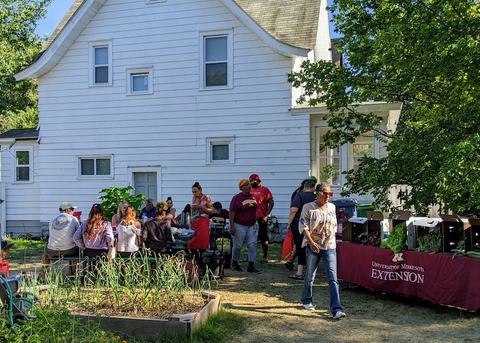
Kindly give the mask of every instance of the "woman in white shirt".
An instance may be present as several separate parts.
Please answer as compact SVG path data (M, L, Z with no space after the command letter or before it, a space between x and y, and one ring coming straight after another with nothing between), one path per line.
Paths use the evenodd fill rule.
M117 253L122 257L129 257L138 252L139 248L142 244L141 237L142 233L141 228L141 224L136 218L136 209L132 206L128 206L125 212L125 218L121 220L117 227L117 233L118 237L117 244Z

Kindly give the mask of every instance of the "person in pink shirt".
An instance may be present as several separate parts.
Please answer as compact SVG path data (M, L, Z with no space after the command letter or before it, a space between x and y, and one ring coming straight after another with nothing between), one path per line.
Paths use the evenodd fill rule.
M258 239L261 243L263 252L263 259L259 262L264 263L268 263L268 245L269 241L267 224L269 216L274 206L274 202L273 195L267 187L261 185L261 180L257 174L253 174L249 177L249 181L251 186L251 193L254 197L258 205L256 213L256 218L259 228L258 235Z

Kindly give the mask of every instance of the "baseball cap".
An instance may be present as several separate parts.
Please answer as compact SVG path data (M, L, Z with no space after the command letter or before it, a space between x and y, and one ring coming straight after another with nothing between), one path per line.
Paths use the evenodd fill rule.
M256 180L260 182L261 182L261 180L257 174L252 174L250 177L250 179Z
M146 199L146 202L151 202L149 203L155 204L154 199L150 198Z
M62 202L59 208L62 210L73 209L77 208L77 207L72 205L70 202L65 201L63 202Z

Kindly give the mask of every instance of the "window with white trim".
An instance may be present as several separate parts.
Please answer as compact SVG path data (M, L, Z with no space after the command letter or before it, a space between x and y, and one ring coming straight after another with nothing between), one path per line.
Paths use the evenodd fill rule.
M127 69L127 94L133 95L140 94L153 94L153 70L150 66L146 68Z
M89 63L91 67L90 78L89 78L91 86L112 85L112 42L96 42L89 44Z
M15 149L15 182L33 182L32 177L33 174L31 172L33 169L33 148L28 148L24 149Z
M234 163L234 137L220 137L216 138L206 138L207 160L207 164L223 164Z
M201 79L201 89L207 89L230 88L233 86L233 35L231 30L228 31L207 33L201 33L201 41L200 45L202 58L200 71Z
M113 178L113 160L112 156L87 156L83 157L78 157L78 178L96 178L100 179L109 178Z

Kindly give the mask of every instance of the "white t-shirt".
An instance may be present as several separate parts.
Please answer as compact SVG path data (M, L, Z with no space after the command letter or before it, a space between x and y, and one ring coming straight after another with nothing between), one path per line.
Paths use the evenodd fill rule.
M141 236L141 230L136 228L134 224L128 225L123 219L117 227L117 233L118 237L117 246L117 252L134 252L139 250L138 241L138 237L136 236Z
M68 250L74 248L76 245L73 240L73 235L80 225L77 219L73 216L69 214L65 213L61 213L49 221L49 238L47 248L53 250Z

